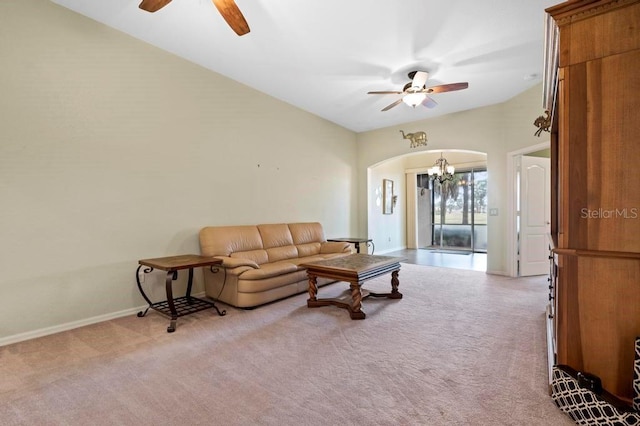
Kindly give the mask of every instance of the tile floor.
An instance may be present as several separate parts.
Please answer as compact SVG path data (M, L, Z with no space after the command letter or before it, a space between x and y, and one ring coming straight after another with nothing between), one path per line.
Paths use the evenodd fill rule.
M486 253L468 253L462 254L459 252L448 252L444 250L416 249L406 249L397 251L385 253L384 255L403 257L407 259L406 263L462 269L481 271L486 271L487 256Z

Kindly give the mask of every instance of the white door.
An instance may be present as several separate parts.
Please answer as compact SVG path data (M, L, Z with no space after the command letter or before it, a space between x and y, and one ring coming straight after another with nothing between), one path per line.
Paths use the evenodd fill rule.
M548 274L549 268L549 245L548 234L550 230L550 203L551 199L550 190L550 159L537 157L521 156L520 166L519 209L519 275L524 276Z

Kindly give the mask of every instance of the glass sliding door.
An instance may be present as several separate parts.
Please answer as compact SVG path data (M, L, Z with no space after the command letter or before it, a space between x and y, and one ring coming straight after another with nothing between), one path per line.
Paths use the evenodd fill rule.
M487 216L488 212L487 205L487 170L475 170L472 172L473 176L473 195L474 203L472 207L474 244L472 248L473 251L482 252L487 252Z
M432 233L431 247L444 249L486 252L487 246L487 234L486 230L487 218L487 174L486 169L470 169L456 172L452 180L441 183L428 179L427 175L418 175L418 186L431 189L432 205L432 215L431 219Z

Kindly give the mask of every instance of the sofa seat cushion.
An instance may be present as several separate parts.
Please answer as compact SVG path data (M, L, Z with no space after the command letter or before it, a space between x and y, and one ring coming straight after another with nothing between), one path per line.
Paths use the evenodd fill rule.
M237 283L237 291L240 293L259 293L285 287L291 286L296 287L296 293L297 291L297 282L306 282L307 276L305 270L299 270L291 273L283 274L257 280L246 280L239 276Z
M260 280L286 274L297 271L298 267L292 262L281 262L267 263L260 265L259 269L251 269L244 272L239 275L239 278L243 280Z
M350 254L351 253L327 253L321 255L323 259L330 259L332 258L346 256Z
M320 254L337 253L344 253L349 245L348 243L342 242L322 242L320 249Z
M306 269L299 266L301 264L308 263L325 259L325 256L316 255L314 256L310 256L293 259L289 260L290 262L295 264L298 268L299 270L302 269Z

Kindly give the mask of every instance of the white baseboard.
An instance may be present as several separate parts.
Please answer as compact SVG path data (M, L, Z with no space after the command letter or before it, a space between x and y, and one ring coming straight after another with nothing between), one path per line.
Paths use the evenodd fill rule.
M147 308L147 304L137 307L131 308L116 312L101 315L79 320L40 329L0 338L0 347L24 341L58 333L110 320L135 314ZM204 292L192 295L195 297L201 298L206 296Z
M511 276L505 271L491 270L487 270L486 273L492 275Z
M384 254L407 249L406 248L406 246L400 246L398 247L393 248L377 251L379 250L375 250L374 254L384 255L382 254Z

